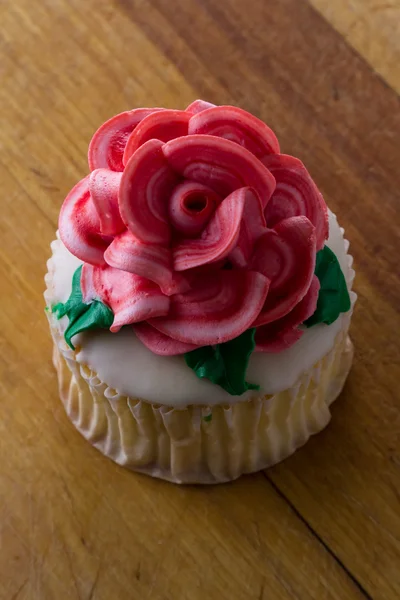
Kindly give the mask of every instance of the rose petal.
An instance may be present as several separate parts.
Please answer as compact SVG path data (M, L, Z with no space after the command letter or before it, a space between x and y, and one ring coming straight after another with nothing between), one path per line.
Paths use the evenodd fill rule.
M201 278L197 279L197 287L186 294L178 295L171 298L171 308L168 316L149 320L150 324L163 333L179 341L201 346L222 343L237 337L251 326L262 307L268 292L269 280L261 274L253 271L222 271L213 277Z
M158 284L164 294L170 295L187 291L190 287L187 280L182 275L174 273L171 263L171 251L167 248L153 244L144 244L128 231L127 231L115 237L104 255L105 261L111 266L121 270L130 272L146 278Z
M230 254L229 259L230 263L238 268L243 268L247 266L252 255L257 241L266 231L266 226L264 214L262 206L258 196L249 190L247 194L247 199L244 207L238 240L236 246Z
M257 244L251 264L252 268L264 274L271 281L269 293L264 308L253 325L257 326L272 322L284 316L292 310L305 295L309 289L315 268L316 252L315 228L305 216L284 219L261 237Z
M286 327L295 327L301 324L314 314L317 304L320 287L320 283L317 276L313 275L310 286L306 294L291 312L282 319Z
M267 157L263 161L264 165L269 169L276 180L276 188L265 212L268 227L273 227L282 220L290 217L304 215L312 222L316 229L316 247L317 251L322 248L329 232L327 207L321 194L302 162L296 158L288 155L276 155Z
M256 337L256 345L255 350L256 352L277 353L282 352L290 347L301 338L304 332L297 328L288 329L282 331L275 327L275 323L271 323L257 328Z
M143 118L156 111L164 110L160 108L140 108L134 110L121 113L113 117L104 123L95 133L89 145L88 158L90 170L101 168L105 168L115 171L123 171L124 166L122 160L125 147L128 139L134 129Z
M89 185L89 175L78 183L70 192L65 199L60 212L59 221L59 229L60 237L64 244L70 252L82 261L95 265L104 265L105 263L103 256L109 242L101 235L99 218L93 202L90 196Z
M82 270L81 283L83 299L87 303L97 299L110 307L114 313L114 320L110 330L115 333L120 330L122 326L145 320L154 317L168 315L170 299L162 293L157 285L142 277L110 267L94 267L90 265L84 264Z
M255 195L247 188L242 188L235 191L222 201L216 210L213 216L199 238L195 239L186 239L179 243L173 250L173 261L175 271L181 271L191 269L203 265L212 263L226 257L232 251L236 244L239 235L244 207L246 202L249 197Z
M194 101L186 108L186 112L193 114L196 114L202 111L215 106L214 104L204 101L200 99L198 99Z
M109 170L110 169L96 169L89 175L89 187L91 196L99 218L101 231L103 235L113 236L123 231L125 227L120 215L118 201L118 194L122 173Z
M256 351L265 352L279 352L290 347L305 333L297 327L310 317L315 311L317 303L320 284L318 279L314 274L309 290L301 301L285 316L271 323L257 328L255 339L256 341Z
M141 241L147 243L163 244L167 245L170 241L171 231L168 219L168 199L178 180L177 176L171 169L162 152L163 143L158 140L150 140L141 146L130 159L126 165L121 181L119 193L119 205L122 218L128 229Z
M202 231L221 201L221 197L208 187L198 183L189 181L185 181L175 187L169 201L169 217L171 225L178 231L189 237L197 235Z
M163 152L168 162L173 169L187 179L193 180L208 186L215 190L220 196L225 197L236 189L244 187L252 187L259 197L265 208L275 188L275 179L264 165L249 151L235 143L225 139L206 135L189 135L167 142L163 147Z
M147 141L151 139L156 139L165 142L169 141L178 137L187 135L189 121L191 117L187 112L178 110L169 110L165 109L151 114L144 118L131 134L127 142L124 153L123 160L124 166L136 150Z
M211 135L224 138L235 142L248 150L260 159L272 154L280 152L279 143L274 133L265 123L248 112L240 108L232 106L215 106L194 115L190 120L188 135L199 134Z
M180 355L194 350L199 347L197 345L180 342L170 337L163 334L147 323L143 322L134 325L133 327L137 337L145 346L155 354L165 356Z

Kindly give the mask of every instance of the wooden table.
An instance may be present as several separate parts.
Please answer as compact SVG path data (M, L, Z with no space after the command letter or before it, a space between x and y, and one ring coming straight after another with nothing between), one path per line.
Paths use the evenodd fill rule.
M0 420L0 600L209 600L361 600L394 600L400 598L400 327L399 244L400 176L400 0L81 0L0 1L1 215ZM237 104L259 116L275 129L284 151L302 157L347 232L355 259L359 300L351 329L356 348L355 363L343 395L334 406L331 426L283 464L230 485L204 488L179 487L124 471L89 446L69 423L59 402L42 296L45 264L63 196L87 171L85 152L93 131L114 113L137 106L183 107L198 96L221 104Z

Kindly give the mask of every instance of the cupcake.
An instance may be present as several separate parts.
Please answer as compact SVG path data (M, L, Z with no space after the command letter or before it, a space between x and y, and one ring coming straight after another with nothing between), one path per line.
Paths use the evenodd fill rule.
M69 192L61 208L58 232L48 264L45 298L54 348L53 358L58 377L60 394L68 416L83 436L104 454L130 469L179 483L214 483L228 481L280 462L328 424L331 404L341 391L350 368L353 352L348 332L355 295L351 290L354 273L344 233L300 159L281 153L276 135L265 123L238 107L216 106L198 99L184 110L141 108L115 115L98 129L88 147L89 173Z

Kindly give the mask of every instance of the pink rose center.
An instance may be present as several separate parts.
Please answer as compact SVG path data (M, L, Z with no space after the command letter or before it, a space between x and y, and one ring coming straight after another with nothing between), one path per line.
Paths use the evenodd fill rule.
M171 225L179 232L185 236L192 237L197 235L202 232L215 211L216 207L220 204L221 198L211 189L204 185L189 180L179 184L175 187L171 195L169 203L169 215Z
M209 198L205 195L198 192L194 192L189 194L184 198L182 203L184 208L187 212L192 213L200 213L206 209L210 204Z

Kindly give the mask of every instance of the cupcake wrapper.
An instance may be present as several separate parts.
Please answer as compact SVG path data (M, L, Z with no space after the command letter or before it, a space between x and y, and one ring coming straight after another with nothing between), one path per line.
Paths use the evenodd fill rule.
M331 351L300 378L293 387L271 396L257 397L250 400L222 406L191 406L181 409L158 405L120 395L103 382L87 367L78 363L73 352L63 348L63 341L53 329L54 343L53 359L58 375L60 394L68 416L83 436L104 454L125 467L177 483L214 483L230 481L245 473L255 472L277 463L289 455L306 442L310 435L318 432L326 426L330 419L329 407L339 394L343 386L352 362L353 348L347 333L349 318L346 325L338 335Z

